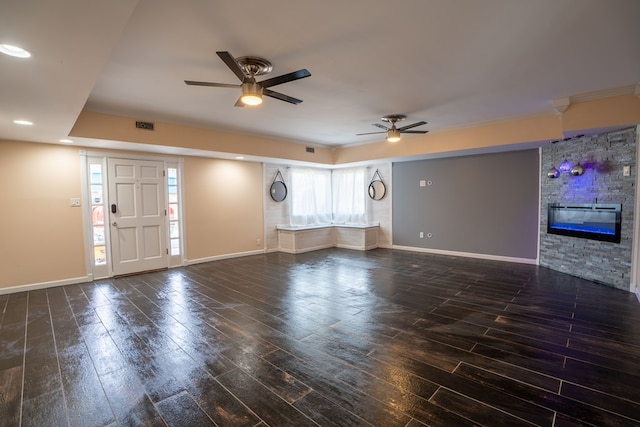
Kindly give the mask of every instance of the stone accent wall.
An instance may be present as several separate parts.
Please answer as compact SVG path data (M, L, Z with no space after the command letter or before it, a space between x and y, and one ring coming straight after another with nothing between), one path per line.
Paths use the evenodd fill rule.
M550 144L542 149L540 260L540 265L573 275L591 280L616 288L626 290L630 290L634 207L635 209L636 151L636 134L635 127L618 131ZM557 235L547 234L547 208L549 203L622 203L622 229L621 244L593 240ZM548 179L547 173L553 164L556 168L565 158L574 164L579 160L586 172L581 176L573 176L568 173L561 173L558 179ZM623 176L623 166L631 166L631 176Z

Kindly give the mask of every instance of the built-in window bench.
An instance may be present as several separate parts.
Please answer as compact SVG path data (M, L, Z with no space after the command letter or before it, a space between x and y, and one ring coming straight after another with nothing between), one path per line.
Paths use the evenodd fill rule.
M377 248L379 224L363 225L335 224L327 224L325 225L297 226L291 226L281 225L277 226L279 246L279 251L296 254L311 251L333 247L361 250L368 250Z

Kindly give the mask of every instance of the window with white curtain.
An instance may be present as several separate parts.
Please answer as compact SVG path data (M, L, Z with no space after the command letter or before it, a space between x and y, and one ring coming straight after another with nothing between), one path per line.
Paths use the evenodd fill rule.
M290 202L291 213L290 220L292 225L330 224L332 219L331 182L331 171L323 169L301 168L290 168L291 195L291 204Z
M366 200L365 171L364 167L355 169L337 169L332 171L333 220L335 223L358 224L362 224L366 223Z
M340 169L331 171L323 169L303 168L290 168L291 194L291 210L290 221L292 225L304 225L338 223L361 224L366 223L366 201L365 168Z

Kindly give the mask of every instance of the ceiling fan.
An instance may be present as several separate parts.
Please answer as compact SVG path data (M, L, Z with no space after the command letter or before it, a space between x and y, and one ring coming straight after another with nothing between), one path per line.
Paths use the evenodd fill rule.
M377 132L361 133L356 135L365 135L387 133L387 141L392 142L396 142L400 140L400 133L426 134L429 131L409 130L415 127L427 124L427 122L423 121L418 122L398 128L395 127L396 122L404 120L407 116L399 114L391 114L382 117L380 120L391 123L391 128L377 123L372 125L385 130L385 132Z
M311 75L307 69L303 69L261 81L258 83L254 77L270 73L273 68L271 63L265 59L259 57L247 56L235 58L227 51L218 51L217 54L238 78L243 83L239 84L216 83L185 80L186 85L218 87L242 88L242 94L235 105L236 107L251 106L262 104L262 95L267 96L297 105L303 101L269 89L270 87L307 77Z

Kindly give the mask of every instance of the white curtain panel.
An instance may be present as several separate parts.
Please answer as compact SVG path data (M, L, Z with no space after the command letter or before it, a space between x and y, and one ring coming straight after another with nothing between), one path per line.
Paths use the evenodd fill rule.
M328 224L332 222L331 187L331 171L323 169L303 168L294 168L292 167L290 171L291 187L291 201L290 205L291 211L290 219L291 225L303 225Z
M310 168L292 167L290 171L291 194L290 213L290 223L295 226L314 225L334 223L349 224L366 224L367 220L366 209L366 201L365 168L355 168L330 170Z
M366 197L365 174L365 168L351 168L349 169L337 169L332 171L333 214L333 221L336 223L349 224L366 224Z

